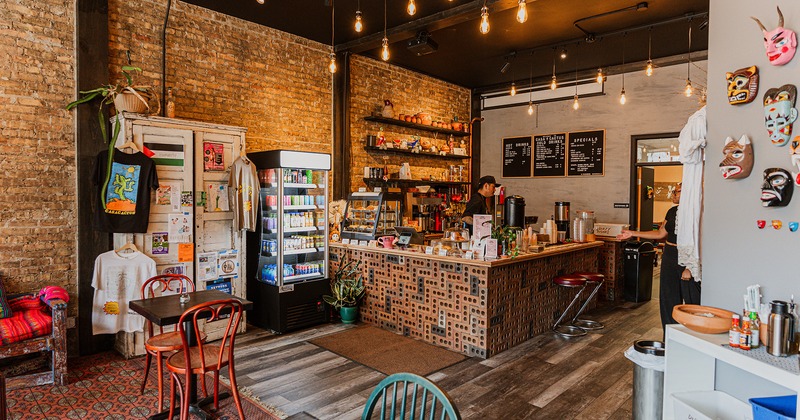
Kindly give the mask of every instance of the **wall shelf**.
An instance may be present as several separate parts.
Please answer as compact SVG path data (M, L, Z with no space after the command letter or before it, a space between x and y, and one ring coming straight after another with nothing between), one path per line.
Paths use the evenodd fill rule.
M437 181L414 179L392 179L384 180L381 178L362 178L366 185L385 184L400 184L406 186L428 185L455 186L469 185L472 183L466 182Z
M373 122L377 122L392 125L427 131L437 133L452 135L456 137L466 137L470 135L470 133L466 132L443 128L434 127L432 126L408 122L402 121L394 119L376 116L365 116L364 120Z
M423 156L434 157L443 159L462 160L468 159L472 158L468 155L457 155L449 153L445 155L441 155L437 153L426 152L422 151L418 153L414 153L410 150L393 148L382 149L376 146L364 146L365 151L386 152L398 154L403 154L415 156Z

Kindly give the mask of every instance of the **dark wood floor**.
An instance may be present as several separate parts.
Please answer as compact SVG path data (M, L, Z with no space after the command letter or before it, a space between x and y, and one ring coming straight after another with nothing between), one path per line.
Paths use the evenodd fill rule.
M624 357L623 351L638 339L660 340L662 335L658 312L658 301L654 299L642 305L602 309L591 313L589 317L603 322L607 328L580 338L565 339L550 333L540 335L512 349L486 360L471 358L427 376L449 393L465 419L627 419L631 417L632 363ZM292 419L359 419L369 393L385 375L311 344L307 340L348 328L341 324L330 324L296 333L277 336L253 327L237 338L237 377L239 384L248 388L265 403L272 405Z

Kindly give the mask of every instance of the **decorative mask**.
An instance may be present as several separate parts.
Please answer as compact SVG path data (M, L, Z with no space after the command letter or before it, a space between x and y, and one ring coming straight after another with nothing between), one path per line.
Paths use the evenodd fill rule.
M795 32L789 29L783 28L784 19L779 6L777 10L779 18L778 26L774 29L770 31L755 17L750 17L758 23L764 35L764 44L769 62L773 65L783 65L791 61L795 53L797 45Z
M788 143L791 136L792 126L797 117L797 111L794 107L797 91L796 87L790 84L786 84L778 88L772 88L767 90L763 99L765 118L765 124L773 145L780 146L784 146Z
M744 104L752 102L757 95L758 89L758 78L759 80L758 69L755 65L747 68L743 68L735 71L726 73L726 79L728 83L728 88L727 86L729 104L734 105Z
M791 162L794 167L800 170L800 136L796 136L790 143L791 155ZM794 182L796 185L800 186L800 172L793 172L792 174Z
M800 226L800 224L797 223L799 222L789 222L788 226L791 233L792 232L796 232Z
M752 146L750 140L747 135L742 135L739 141L734 141L732 137L727 137L723 150L724 159L719 165L721 171L724 179L744 179L750 175L754 162Z
M779 230L782 228L783 224L781 220L772 220L772 226L775 230Z
M763 173L763 179L761 196L762 206L767 207L782 207L788 205L791 200L794 185L791 181L789 172L781 168L766 168Z
M757 226L759 229L763 229L766 225L766 221L764 220L757 220Z

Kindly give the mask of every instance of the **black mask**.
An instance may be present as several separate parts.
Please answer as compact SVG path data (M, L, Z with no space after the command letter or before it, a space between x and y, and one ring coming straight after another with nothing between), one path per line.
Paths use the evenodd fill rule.
M781 168L766 168L763 173L763 180L761 196L762 206L767 207L782 207L788 205L792 196L794 186L789 172Z

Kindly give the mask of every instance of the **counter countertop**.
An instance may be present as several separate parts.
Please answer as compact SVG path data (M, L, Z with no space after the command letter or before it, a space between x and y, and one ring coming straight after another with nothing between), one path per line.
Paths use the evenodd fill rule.
M349 244L335 243L330 243L331 248L337 248L361 250L385 254L407 256L421 258L434 258L438 260L473 265L488 267L493 267L557 255L587 249L603 246L603 241L595 241L584 243L574 243L550 246L541 252L522 254L512 258L503 258L489 261L487 260L471 260L457 257L426 254L422 252L416 252L397 249L390 249Z

